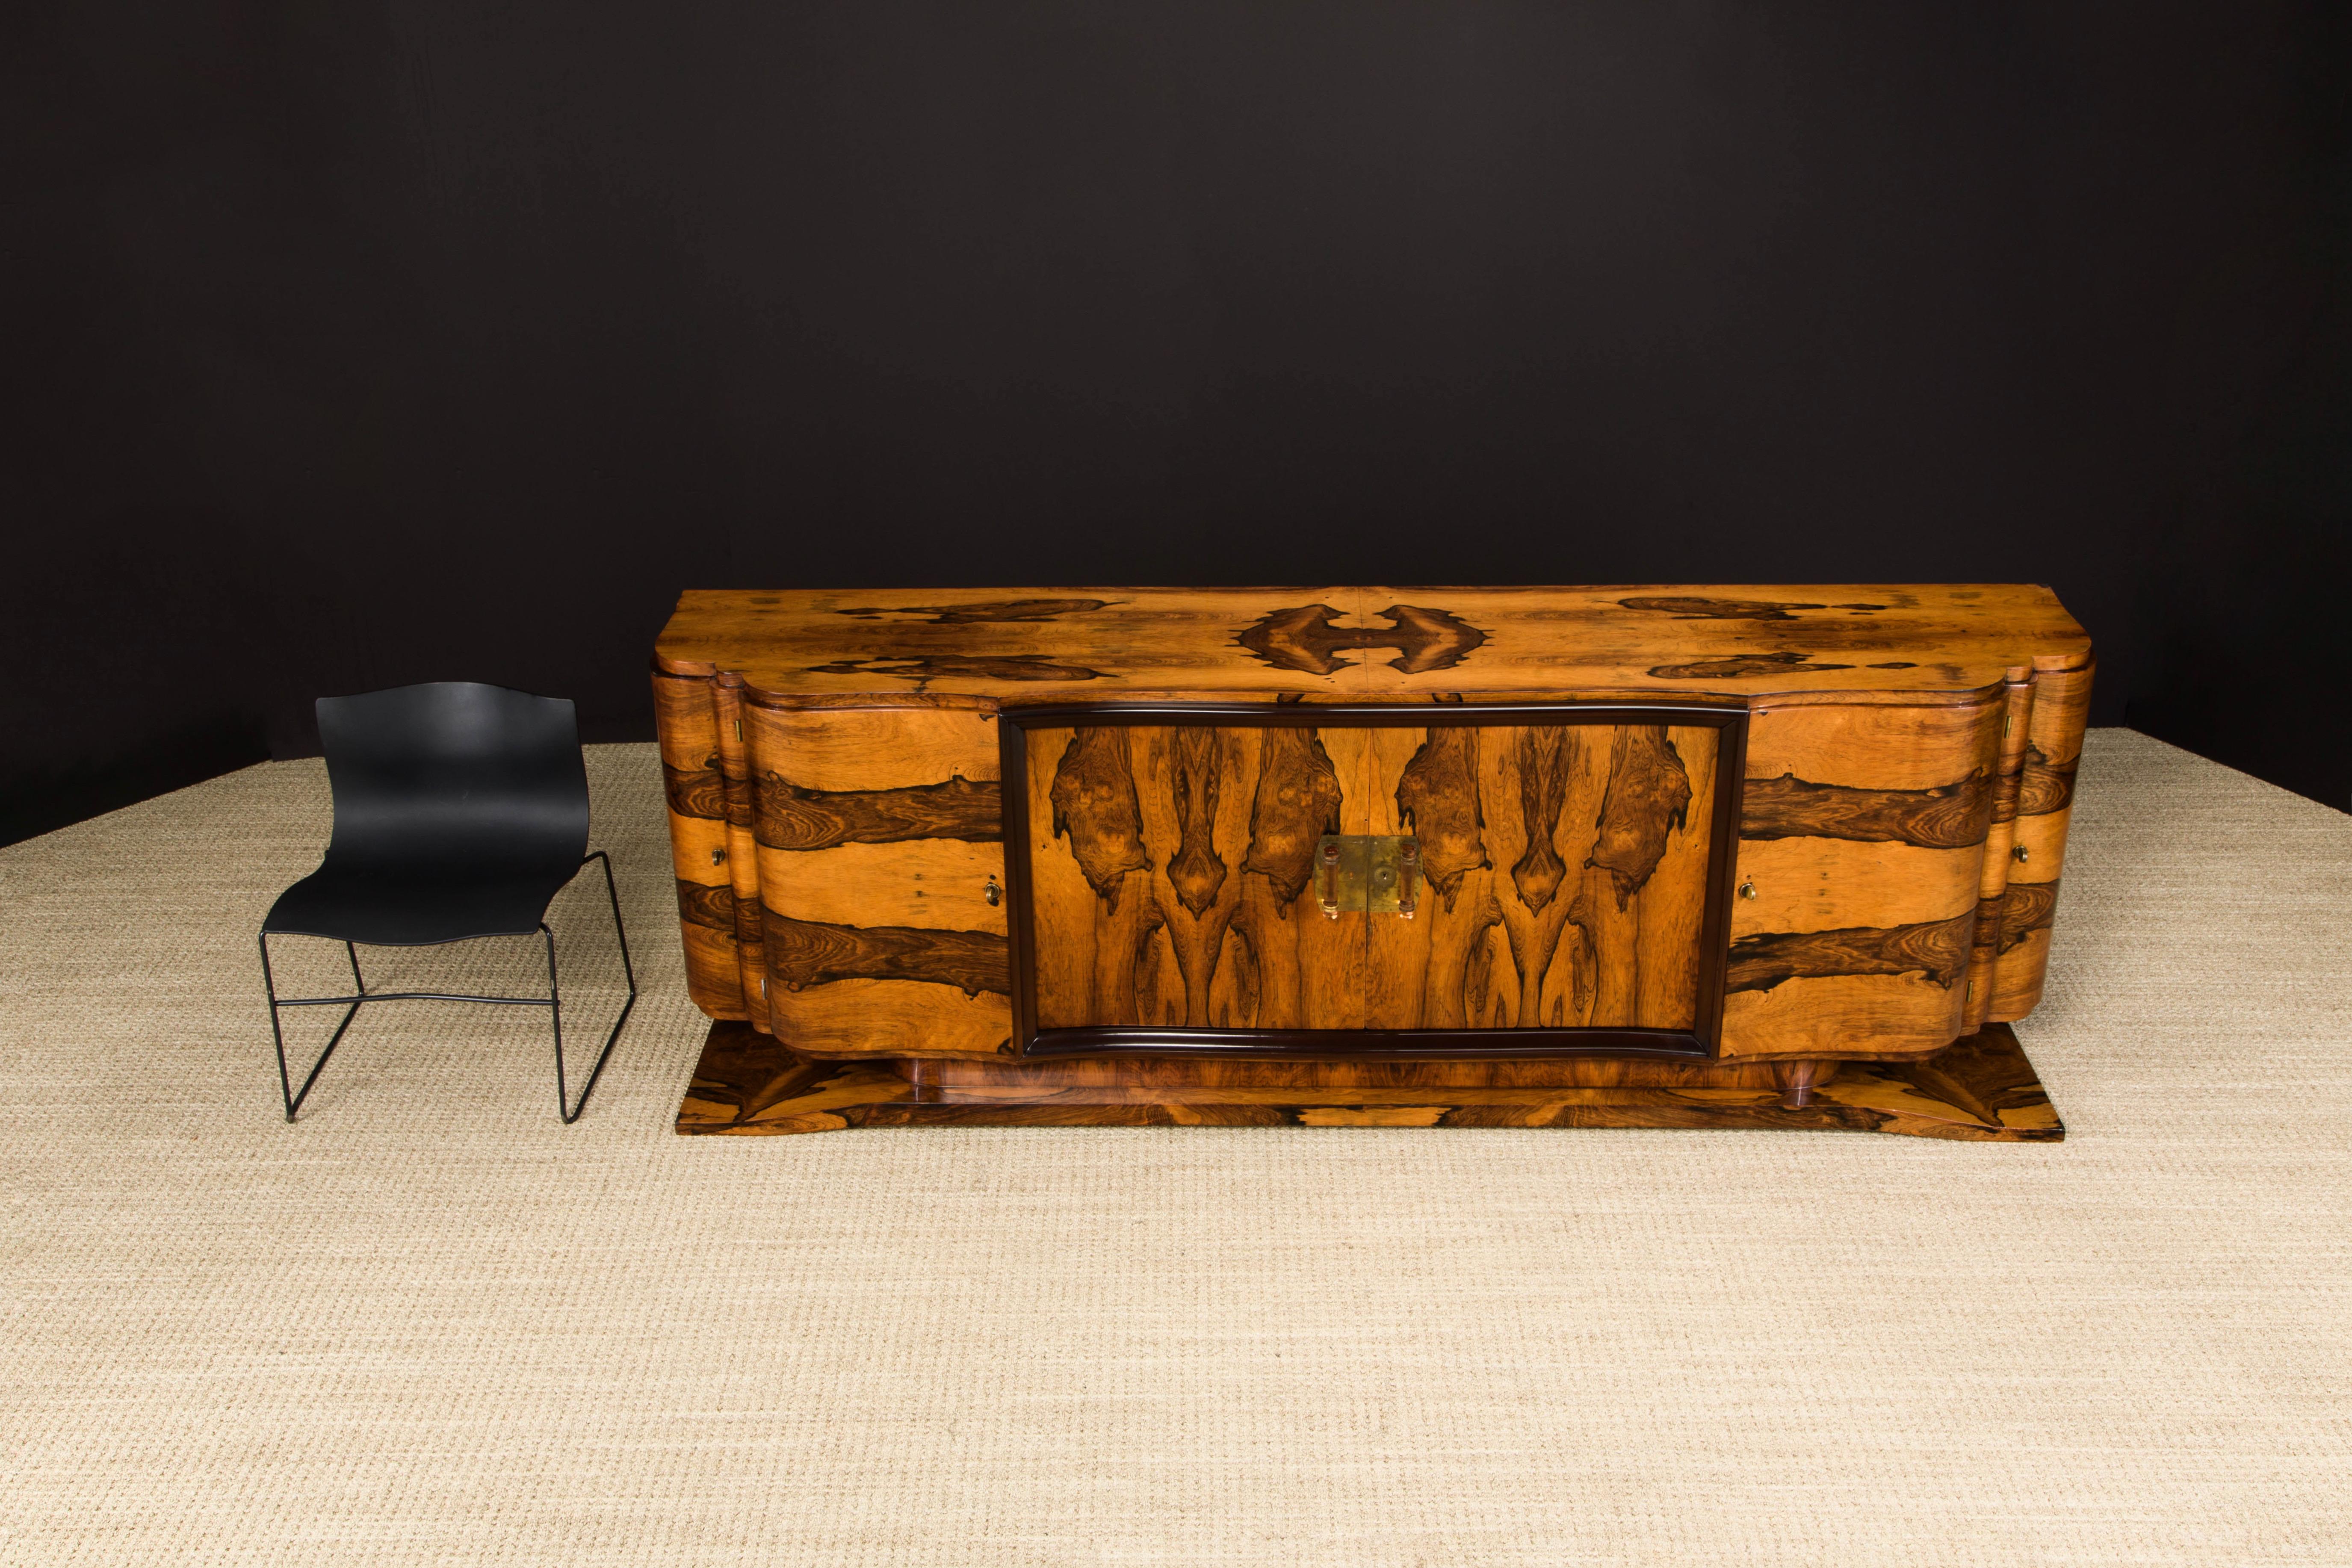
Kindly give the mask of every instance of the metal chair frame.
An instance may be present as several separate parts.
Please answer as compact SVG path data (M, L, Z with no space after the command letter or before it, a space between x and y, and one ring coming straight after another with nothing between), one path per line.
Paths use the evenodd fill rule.
M426 992L368 992L357 962L355 942L344 941L357 994L339 996L280 998L276 992L266 927L257 937L269 1005L287 1120L290 1123L362 1006L366 1003L414 1000L453 1001L549 1008L553 1036L560 1116L566 1126L578 1121L638 995L609 857L601 849L584 855L579 866L601 861L628 993L625 1002L574 1104L566 1085L557 960L551 930L542 919L536 930L545 943L550 988L547 997L509 996ZM280 1008L340 1005L347 1009L299 1091L292 1088L280 1017ZM436 946L483 939L476 935L437 942L402 945Z

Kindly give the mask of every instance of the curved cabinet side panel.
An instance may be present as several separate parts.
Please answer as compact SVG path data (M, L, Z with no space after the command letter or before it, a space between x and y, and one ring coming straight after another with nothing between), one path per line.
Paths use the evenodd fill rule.
M2018 807L2031 731L2034 688L2029 670L2018 669L2006 687L2000 758L1991 824L1985 847L1976 920L1972 934L1964 1028L1971 1033L1985 1025L1992 1000L2003 900L2012 864Z
M2020 779L2014 840L2001 904L1988 1021L2006 1023L2023 1017L2040 1002L2045 978L2076 776L2086 723L2095 665L2035 674L2029 739Z
M738 951L736 895L730 868L726 788L712 680L707 678L672 676L656 670L652 685L689 996L705 1014L718 1019L751 1020Z
M772 1034L761 905L760 865L752 829L753 788L748 755L740 676L722 670L712 682L711 690L724 782L728 843L726 858L733 896L734 930L740 990L751 1023Z

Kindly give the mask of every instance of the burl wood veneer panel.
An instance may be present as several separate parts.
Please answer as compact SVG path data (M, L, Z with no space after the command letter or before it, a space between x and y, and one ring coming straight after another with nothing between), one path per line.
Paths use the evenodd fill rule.
M1374 1028L1633 1027L1687 1031L1697 1026L1718 731L1707 727L1560 723L1531 726L1469 724L1358 731L1368 783L1349 832L1417 837L1428 883L1413 919L1369 919L1366 1020Z
M1340 830L1354 805L1353 733L1295 727L1137 726L1032 729L1026 736L1027 805L1037 1021L1040 1028L1154 1026L1206 1028L1351 1029L1364 1025L1364 914L1326 918L1318 903L1311 866L1319 837Z

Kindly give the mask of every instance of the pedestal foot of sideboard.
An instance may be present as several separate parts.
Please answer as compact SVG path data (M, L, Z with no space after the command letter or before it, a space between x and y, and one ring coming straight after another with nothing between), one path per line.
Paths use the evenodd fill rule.
M1826 1061L1675 1067L1647 1065L1624 1076L1647 1080L1591 1087L1559 1080L1596 1076L1591 1062L1527 1060L1486 1065L1489 1084L1414 1084L1416 1063L1361 1064L1164 1058L1078 1058L1021 1062L810 1058L742 1023L714 1023L676 1124L680 1134L781 1134L889 1125L1746 1128L1873 1131L1969 1141L2054 1142L2063 1138L2063 1123L2010 1027L1993 1024L1932 1058L1910 1062ZM1462 1079L1461 1064L1436 1064L1423 1076ZM1659 1082L1680 1072L1694 1081Z

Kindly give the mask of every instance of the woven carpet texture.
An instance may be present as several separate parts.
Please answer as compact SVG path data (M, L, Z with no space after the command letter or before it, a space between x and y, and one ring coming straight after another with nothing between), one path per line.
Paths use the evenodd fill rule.
M654 748L592 747L597 842L614 853L645 997L581 1123L560 1125L543 1013L414 1002L370 1010L292 1127L281 1116L253 934L273 895L315 865L331 817L319 763L265 764L0 851L0 1154L5 1190L0 1558L9 1563L898 1565L2196 1564L2352 1563L2352 819L2129 731L2101 731L2084 762L2048 996L2019 1032L2071 1130L2061 1145L1975 1145L1873 1135L1743 1131L908 1128L759 1139L680 1139L670 1129L704 1026L684 991ZM555 906L574 1039L585 1044L619 994L601 886L582 879ZM532 987L537 948L511 942L365 958L370 984ZM340 948L288 943L289 988L338 984ZM296 1034L313 1051L332 1018L313 1008Z

